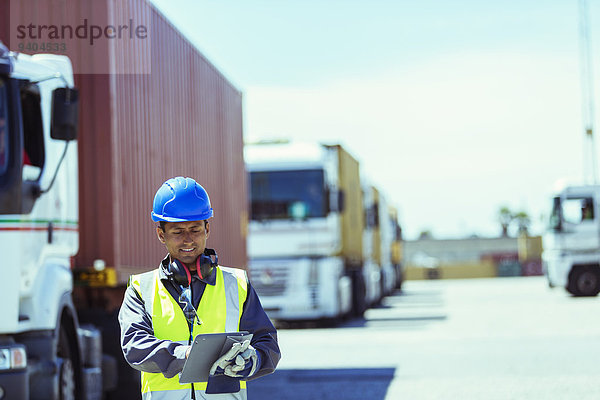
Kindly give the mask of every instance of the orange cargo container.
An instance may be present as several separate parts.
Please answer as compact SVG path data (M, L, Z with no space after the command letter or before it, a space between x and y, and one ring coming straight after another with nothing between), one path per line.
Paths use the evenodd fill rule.
M118 284L124 284L130 274L154 268L166 251L156 238L150 212L154 193L167 178L180 175L193 177L207 189L215 212L208 245L218 251L220 264L241 267L246 266L246 249L245 230L247 215L246 179L243 160L242 95L197 49L178 32L164 16L145 0L91 0L75 1L54 0L32 1L0 1L0 39L15 50L14 35L15 21L9 21L9 16L31 16L59 25L62 20L79 21L93 18L94 24L109 25L115 20L146 21L149 42L137 41L106 41L90 46L83 40L71 42L67 52L73 63L74 72L89 70L89 60L93 60L95 71L115 73L76 74L76 86L80 89L79 174L80 202L80 250L75 260L75 269L88 269L97 260L103 260L106 266L116 268ZM140 65L143 60L150 60L150 66Z

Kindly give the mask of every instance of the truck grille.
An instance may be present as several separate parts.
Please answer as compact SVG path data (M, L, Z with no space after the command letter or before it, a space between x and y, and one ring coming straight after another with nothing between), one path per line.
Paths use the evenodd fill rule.
M278 296L284 294L288 275L288 268L280 265L252 265L250 268L250 281L259 296Z

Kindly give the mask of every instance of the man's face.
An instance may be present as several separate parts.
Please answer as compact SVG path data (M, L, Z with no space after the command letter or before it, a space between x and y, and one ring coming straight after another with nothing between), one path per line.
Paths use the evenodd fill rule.
M191 222L169 222L165 223L164 231L159 227L157 227L157 234L159 239L166 247L171 257L177 259L186 265L193 272L196 268L196 259L204 252L207 239L209 235L209 226L208 222L200 221L193 221Z

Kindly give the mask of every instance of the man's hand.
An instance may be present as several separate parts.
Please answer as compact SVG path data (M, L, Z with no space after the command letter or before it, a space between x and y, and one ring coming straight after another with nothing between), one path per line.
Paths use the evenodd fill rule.
M246 340L241 343L234 343L229 351L215 362L211 368L210 375L220 374L224 374L231 377L241 378L250 376L254 374L258 368L259 364L259 357L257 352L250 344L250 340Z
M214 362L212 366L210 371L210 375L214 375L217 371L218 367L219 368L224 371L227 366L237 357L239 353L245 351L248 347L250 342L251 341L247 340L242 343L237 342L233 344L230 350Z
M260 362L259 363L260 358L256 350L250 345L249 345L247 349L236 357L235 361L235 365L230 365L225 368L225 374L230 376L239 377L247 377L251 376L258 370ZM228 369L230 368L230 372L228 375Z

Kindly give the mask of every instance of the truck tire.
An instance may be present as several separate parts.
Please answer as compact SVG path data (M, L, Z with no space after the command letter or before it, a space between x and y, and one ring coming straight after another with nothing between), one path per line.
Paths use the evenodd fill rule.
M64 326L61 325L57 350L57 357L59 361L59 400L76 400L76 379L75 364L71 344L69 340L69 336Z
M575 296L587 297L596 296L600 293L600 266L574 266L569 276L569 281L567 287L567 291Z
M366 290L365 281L361 270L353 270L351 275L352 281L352 316L362 318L367 308L366 299Z

